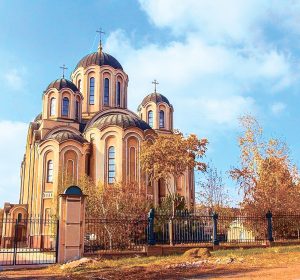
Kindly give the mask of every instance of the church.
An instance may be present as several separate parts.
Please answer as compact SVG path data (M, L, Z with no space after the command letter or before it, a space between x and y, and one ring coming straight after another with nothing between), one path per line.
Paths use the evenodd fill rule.
M142 141L154 139L155 135L160 134L173 133L173 118L174 108L165 96L157 92L156 88L157 82L153 82L155 86L154 91L142 99L136 113L129 110L127 102L129 77L117 59L102 50L101 40L97 51L87 55L80 59L71 75L70 80L64 77L52 81L44 91L42 95L42 112L29 124L25 154L21 166L21 180L19 204L5 203L5 217L36 215L43 217L50 217L53 206L53 200L57 199L59 186L64 171L76 183L81 176L87 175L95 182L99 182L103 184L113 184L117 182L134 182L138 186L146 186L147 197L152 200L154 205L159 205L168 192L163 182L148 182L147 175L142 172L140 165L139 154ZM194 170L186 170L185 174L178 181L175 188L174 179L171 183L171 190L183 196L189 208L194 206L195 200L194 177Z

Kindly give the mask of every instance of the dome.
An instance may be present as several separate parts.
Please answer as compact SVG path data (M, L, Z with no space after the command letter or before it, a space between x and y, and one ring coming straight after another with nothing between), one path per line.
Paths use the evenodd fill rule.
M60 143L61 143L68 140L74 140L81 143L88 142L82 136L70 131L59 131L52 134L45 138L49 140L52 139L57 141Z
M147 104L149 102L155 102L153 103L157 104L161 102L167 103L170 107L171 105L169 101L166 97L161 94L157 93L152 93L148 95L143 99L143 100L141 104L143 106Z
M71 81L64 78L60 78L62 79L58 79L50 83L47 88L46 91L52 88L56 88L59 91L64 88L68 88L72 90L73 92L77 92L78 90L77 86L72 82Z
M102 129L109 126L118 126L124 129L130 128L131 127L135 127L140 129L143 130L151 129L151 128L148 124L133 113L131 111L127 110L115 109L117 110L107 110L107 112L101 113L97 119L97 116L91 120L91 121L87 126L85 130L95 127L101 130Z
M76 66L74 71L80 67L86 68L87 67L92 65L96 65L100 66L107 65L113 67L113 68L123 70L122 66L121 65L118 61L117 59L110 55L101 51L102 52L98 51L87 55L80 60Z
M38 122L38 121L42 120L42 113L39 114L35 117L34 122Z

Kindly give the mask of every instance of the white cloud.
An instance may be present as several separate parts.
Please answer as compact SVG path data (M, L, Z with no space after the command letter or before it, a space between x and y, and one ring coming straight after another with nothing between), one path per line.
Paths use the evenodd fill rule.
M157 90L168 97L175 109L175 124L179 128L188 130L196 128L196 132L208 132L235 128L237 118L242 114L257 111L254 93L258 84L264 90L269 91L278 90L288 87L291 70L289 57L273 49L265 50L258 48L244 48L238 49L216 44L209 44L196 34L188 34L185 41L172 41L163 46L152 44L137 48L133 46L122 31L118 30L108 37L105 48L110 53L118 57L129 77L129 105L134 111L145 95L152 91L151 81L155 78L160 82ZM189 120L188 124L185 119Z
M20 122L4 121L0 121L0 129L1 133L0 142L0 184L0 207L4 206L3 205L4 201L18 202L19 191L20 183L20 167L21 163L25 150L26 135L28 126L27 124Z
M278 115L285 111L286 107L286 104L285 104L281 102L276 102L272 104L270 108L272 113L275 115Z
M10 89L18 91L23 89L25 84L25 77L24 77L26 72L25 68L20 68L22 69L7 69L4 71L4 80L6 83L6 84Z
M299 21L300 4L298 1L290 0L281 1L277 0L266 1L256 0L192 0L139 0L141 7L147 14L151 22L159 28L169 28L176 35L181 35L190 32L197 32L209 40L229 43L232 39L233 43L246 41L251 42L256 46L263 35L263 30L262 25L266 23L270 23L279 29L300 34Z

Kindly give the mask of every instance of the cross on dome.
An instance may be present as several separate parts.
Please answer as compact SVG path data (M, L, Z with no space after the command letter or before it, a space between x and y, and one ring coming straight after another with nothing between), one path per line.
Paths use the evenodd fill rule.
M60 66L61 70L62 68L63 74L62 76L64 79L65 75L64 77L65 71L66 70L68 69L64 63L63 66Z
M154 93L156 93L156 86L159 84L155 78L153 82L152 80L152 84L154 84Z
M99 42L98 51L101 52L102 52L102 33L104 36L105 32L101 29L103 28L98 28L100 29L95 31L99 34Z

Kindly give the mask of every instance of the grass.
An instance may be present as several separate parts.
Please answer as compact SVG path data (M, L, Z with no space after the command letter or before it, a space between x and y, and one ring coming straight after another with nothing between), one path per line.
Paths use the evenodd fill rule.
M226 250L222 250L212 251L211 253L213 257L232 257L230 256L242 257L255 255L262 254L271 254L296 252L300 252L300 246L283 246L279 247L260 248L246 249L240 249Z
M142 268L149 269L153 268L158 269L162 269L170 265L199 260L191 257L185 257L181 255L174 255L170 256L163 256L141 257L136 257L116 259L99 259L99 261L83 266L78 267L74 269L67 269L66 272L79 273L85 271L103 271L108 269L127 270L135 268ZM209 259L213 261L217 259L223 259L230 258L239 259L243 258L248 265L267 265L278 260L278 255L278 254L299 253L300 252L300 246L283 246L281 247L260 248L246 249L222 250L212 251ZM274 259L274 253L277 257ZM299 257L300 260L300 253Z
M72 269L62 270L59 265L51 266L42 270L26 271L27 275L48 275L52 279L90 279L94 277L99 279L130 280L169 279L180 279L184 276L189 277L196 275L213 275L215 272L221 274L250 271L255 271L263 269L269 269L281 267L291 267L300 262L300 246L283 246L279 247L261 248L226 250L222 250L212 251L207 263L196 267L187 269L174 267L173 265L196 262L200 259L179 255L154 257L136 257L117 259L100 259L82 266ZM10 272L12 277L18 274L16 272ZM230 258L235 261L226 262ZM175 274L180 278L173 277Z

